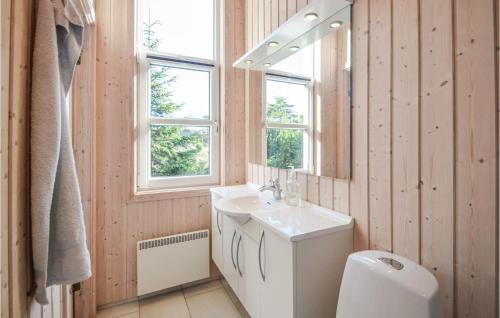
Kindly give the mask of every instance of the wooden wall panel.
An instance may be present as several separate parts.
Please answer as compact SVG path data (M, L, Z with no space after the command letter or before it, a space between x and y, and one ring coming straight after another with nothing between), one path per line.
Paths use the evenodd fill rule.
M253 71L249 71L249 82L247 86L249 91L248 93L251 97L248 102L249 110L247 119L249 127L248 131L249 135L248 141L249 155L249 162L261 164L263 163L262 144L263 141L262 136L262 98L256 97L261 95L263 77L261 72Z
M249 51L253 46L253 17L254 19L253 10L253 1L249 0L250 1L246 1L245 18L245 24L246 46L246 51Z
M453 313L454 295L454 199L454 132L453 65L452 14L452 1L437 1L422 0L420 4L421 54L420 72L421 76L421 107L420 128L421 146L420 155L421 177L420 187L421 191L421 262L434 273L440 284L440 288L445 307L446 316L451 317Z
M369 185L370 191L369 195L370 215L370 248L391 250L392 246L391 217L392 208L391 195L391 114L392 110L391 93L391 0L376 0L370 2L370 43L370 50L369 63L370 67L369 84L370 91L368 109L370 121L368 129L369 167Z
M498 134L498 95L500 90L498 54L500 5L498 1L447 0L443 1L419 0L355 0L353 7L352 41L353 83L352 110L352 175L349 184L332 179L332 185L324 178L319 179L319 203L349 214L355 218L354 241L355 249L380 248L406 256L420 263L432 272L438 279L446 317L497 317L499 308L498 276L498 212L499 141ZM316 191L307 191L311 177L299 175L303 183L307 183L302 197L316 202ZM297 11L297 1L287 1L288 18ZM248 92L250 100L260 98L260 91ZM256 183L263 181L250 173ZM253 165L253 170L259 170L260 165Z
M456 317L493 317L496 313L496 241L488 238L496 237L497 203L495 199L497 178L497 149L496 122L495 67L495 36L494 3L485 1L459 0L454 2L455 50L455 128L456 155L455 162L455 236L456 240L455 251Z
M72 128L74 155L79 181L87 233L87 243L91 256L92 268L95 272L96 264L96 187L96 154L95 150L96 140L95 130L96 102L96 89L95 85L96 65L96 28L90 25L86 31L86 39L81 58L80 64L76 69L73 81L72 96ZM81 283L80 290L75 293L75 317L92 317L96 315L96 274L89 279Z
M8 178L9 164L8 150L9 142L9 99L10 87L9 83L10 79L10 27L11 21L10 17L11 11L11 1L4 1L0 3L0 26L1 30L0 35L0 317L7 317L9 314L9 263L8 259L9 255L9 217L8 210L9 188Z
M224 5L221 16L224 16L221 38L225 39L221 45L222 56L221 67L221 105L223 114L222 123L222 129L224 133L222 141L224 158L221 169L223 177L222 184L245 184L246 159L245 144L246 139L245 120L245 70L232 68L233 62L245 53L245 0L234 0L232 1L223 1ZM269 10L270 8L270 0L264 0L269 2Z
M297 0L297 9L295 10L299 11L300 10L308 4L308 0Z
M271 0L271 32L275 30L279 25L279 0Z
M287 0L278 0L279 2L279 17L278 26L284 23L288 19L288 15Z
M420 257L420 207L419 184L420 179L419 168L419 57L419 13L418 0L402 0L393 2L393 43L392 47L393 61L393 85L392 89L393 125L392 131L393 149L392 165L393 181L392 187L393 235L393 248L394 252L413 260L419 263Z
M337 129L337 115L339 107L338 102L338 74L337 69L340 67L337 59L338 49L338 40L337 33L331 33L321 39L321 68L319 80L315 86L315 90L318 97L316 101L320 100L319 104L321 125L320 134L320 141L321 149L320 153L321 175L328 176L336 176L336 150L337 140L335 132Z
M350 90L350 75L351 69L345 69L348 62L347 53L348 55L348 44L349 40L347 27L343 26L334 33L337 35L337 54L335 55L337 59L336 78L338 79L336 84L337 96L337 109L335 115L335 130L334 137L336 146L334 152L335 174L332 175L338 179L349 179L349 172L350 154L349 156L350 146L349 139L351 134L350 129L350 97L348 93Z
M263 0L264 2L264 37L266 37L271 33L272 27L272 0Z
M297 0L287 0L287 14L288 18L292 17L297 11Z
M10 62L10 86L9 141L9 199L9 209L10 213L9 224L9 271L10 317L24 317L29 314L27 310L31 299L27 299L27 294L31 287L30 282L30 262L28 237L29 193L29 104L31 71L31 41L33 17L32 1L28 0L11 1L12 20L11 25Z
M350 214L355 218L354 246L356 250L369 249L369 235L370 231L369 220L370 208L367 200L369 191L368 184L368 174L369 170L368 161L368 125L369 121L368 112L368 79L370 72L368 65L369 49L369 13L368 0L357 0L353 6L352 45L353 80L352 101L352 142L352 169L350 187Z

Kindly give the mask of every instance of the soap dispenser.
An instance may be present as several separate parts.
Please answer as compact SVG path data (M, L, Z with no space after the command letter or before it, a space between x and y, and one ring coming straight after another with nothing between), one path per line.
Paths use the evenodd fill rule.
M291 168L289 171L288 178L286 184L286 192L285 199L287 204L291 206L296 206L299 204L300 198L300 185L297 179L297 174L293 167L289 167Z

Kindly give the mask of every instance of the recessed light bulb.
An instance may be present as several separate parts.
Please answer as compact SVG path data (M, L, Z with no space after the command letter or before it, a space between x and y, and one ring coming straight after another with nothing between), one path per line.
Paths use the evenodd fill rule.
M294 46L290 47L290 50L293 52L299 51L300 49L300 47L298 46Z
M274 47L278 46L279 43L275 41L271 41L269 42L268 43L268 47Z
M245 64L251 64L254 62L251 60L247 60L246 59Z
M342 21L334 21L330 24L330 28L337 28L341 26L342 25Z
M313 21L317 19L319 17L318 14L317 14L313 12L309 13L307 13L304 17L305 20L308 21Z
M266 68L271 66L271 63L266 63L262 66L266 67Z

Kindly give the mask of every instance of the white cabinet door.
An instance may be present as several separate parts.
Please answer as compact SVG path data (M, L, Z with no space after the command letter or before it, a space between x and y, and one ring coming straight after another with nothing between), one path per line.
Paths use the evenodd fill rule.
M239 276L236 263L236 250L239 237L239 234L237 230L237 224L229 217L225 215L221 215L222 219L222 223L224 224L222 232L223 232L223 274L229 284L235 293L238 294L238 276Z
M259 317L259 301L260 275L258 265L258 244L245 233L241 232L240 238L238 241L236 257L237 261L237 266L239 270L238 297L251 317L255 318Z
M224 267L223 256L223 249L222 234L223 236L222 229L222 214L217 211L213 206L212 208L213 212L212 225L212 258L214 262L221 272L224 272L223 265Z
M223 272L223 258L222 227L223 229L222 222L222 214L215 209L215 202L221 198L218 194L212 193L212 198L211 202L212 202L211 212L212 232L211 230L212 236L212 259L221 272Z
M263 229L259 243L260 249L260 261L262 273L260 281L260 318L274 318L279 317L286 318L290 318L294 317L294 305L293 266L294 262L293 253L293 243L286 241L267 229Z

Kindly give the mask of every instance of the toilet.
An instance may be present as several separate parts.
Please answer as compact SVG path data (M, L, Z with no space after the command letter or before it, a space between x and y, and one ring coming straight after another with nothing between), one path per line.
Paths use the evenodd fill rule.
M349 256L343 275L337 309L336 318L443 318L442 306L438 293L438 283L436 279L428 270L412 261L403 257L383 251L369 251L356 252Z

